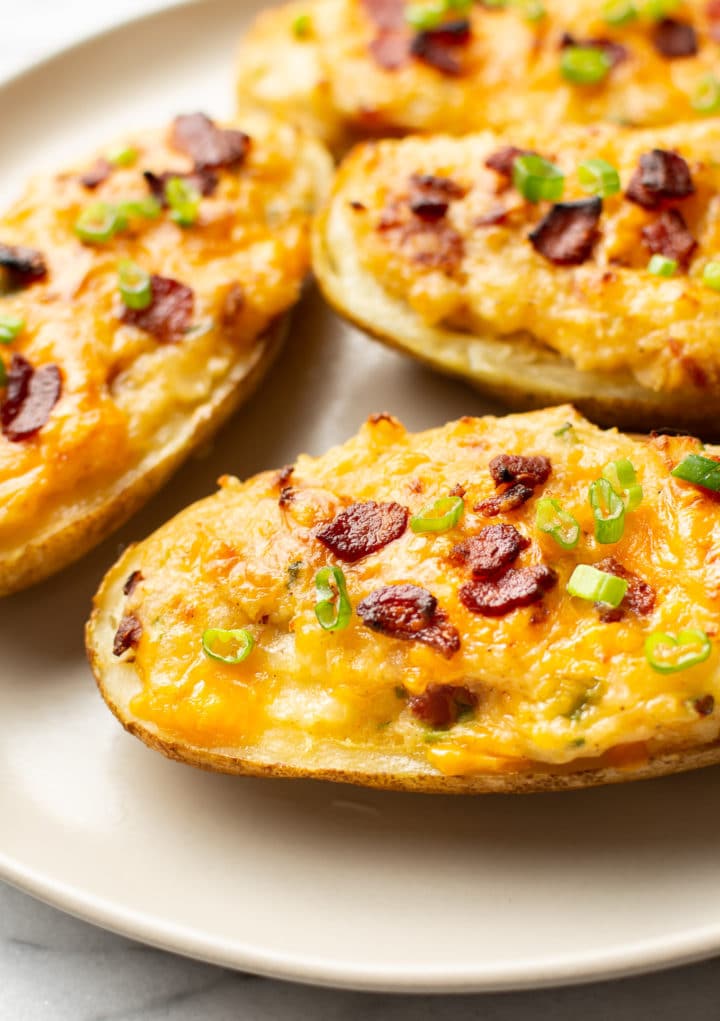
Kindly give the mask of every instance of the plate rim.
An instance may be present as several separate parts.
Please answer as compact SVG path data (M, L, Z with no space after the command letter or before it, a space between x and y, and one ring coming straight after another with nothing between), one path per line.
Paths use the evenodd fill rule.
M339 963L298 952L291 954L258 949L246 942L233 942L129 908L90 893L75 884L59 881L0 850L0 880L59 910L121 936L166 951L205 962L266 977L328 988L387 993L467 993L516 991L577 985L628 977L702 961L720 954L720 920L668 938L643 939L600 951L565 954L518 963L509 961L484 968L481 960L473 966L422 967ZM107 22L102 27L81 34L68 44L43 50L29 63L0 77L0 99L3 91L20 86L38 72L51 71L53 62L64 60L110 38L119 30L172 18L180 10L204 6L206 0L163 0L151 10Z

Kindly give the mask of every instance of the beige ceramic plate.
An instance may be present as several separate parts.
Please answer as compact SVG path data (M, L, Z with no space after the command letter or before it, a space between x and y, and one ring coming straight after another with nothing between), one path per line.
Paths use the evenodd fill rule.
M58 906L120 932L190 955L267 974L326 984L404 991L485 990L575 981L632 972L720 952L720 886L717 881L719 769L637 785L554 795L452 799L388 794L299 781L274 782L209 775L165 760L122 732L100 701L83 656L82 628L92 594L120 544L143 536L188 502L209 492L224 470L244 475L291 461L300 449L316 453L354 431L366 413L388 409L417 429L488 409L475 394L378 347L337 321L312 293L298 310L287 354L260 392L217 439L213 452L185 467L160 496L119 535L72 569L0 606L0 876ZM254 0L207 0L168 10L85 43L0 88L3 148L0 189L7 200L28 170L58 163L114 131L195 107L228 114L234 39L255 10Z

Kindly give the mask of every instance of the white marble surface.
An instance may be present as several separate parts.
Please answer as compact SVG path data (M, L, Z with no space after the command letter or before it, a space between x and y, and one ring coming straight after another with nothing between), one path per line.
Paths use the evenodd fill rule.
M240 975L143 947L68 917L0 883L0 1021L198 1021L294 1021L308 1017L316 1021L375 1019L415 1021L437 1018L459 1021L481 1018L485 1021L608 1021L679 1021L716 1021L720 1013L720 967L717 961L617 983L532 993L469 997L391 997L311 989ZM65 43L130 14L161 6L164 0L67 0L63 4L55 0L0 0L0 79Z

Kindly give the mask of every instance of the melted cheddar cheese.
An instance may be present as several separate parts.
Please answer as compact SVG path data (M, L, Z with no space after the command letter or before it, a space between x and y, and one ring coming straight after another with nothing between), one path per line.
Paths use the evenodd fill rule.
M370 143L360 147L346 160L336 181L334 205L344 204L350 239L362 268L378 280L386 292L407 302L422 321L501 340L523 335L569 359L579 370L631 373L642 385L661 392L697 390L701 401L720 390L720 352L716 328L720 312L720 295L702 281L705 264L720 257L720 121L635 133L607 125L552 133L526 129L505 137L484 133L458 139L442 136ZM531 245L528 235L550 211L550 202L528 203L504 176L484 165L487 158L511 143L549 158L564 173L563 203L589 198L579 183L577 168L581 162L598 157L618 169L622 191L604 199L592 251L580 265L557 265ZM655 149L677 152L686 159L695 193L671 204L680 213L697 244L686 271L680 265L672 277L660 277L647 271L651 253L642 230L655 228L661 214L630 201L624 194L644 155ZM408 208L413 175L436 175L457 184L462 194L448 202L447 214L435 223L424 223ZM453 243L447 260L437 254Z
M51 364L59 368L63 390L46 423L34 435L16 442L0 434L0 560L56 521L68 506L78 515L117 480L134 470L170 440L181 419L210 400L216 388L244 363L251 367L263 345L262 335L297 299L309 265L308 238L310 216L327 170L324 155L292 129L258 116L243 124L252 140L242 165L217 169L217 188L199 202L195 224L179 227L166 208L153 218L131 214L127 227L105 243L85 243L74 230L82 211L95 204L147 200L150 195L144 172L185 174L193 170L193 160L170 144L170 129L125 138L122 146L137 153L130 165L112 166L106 178L90 190L80 178L95 165L95 156L71 169L33 181L21 199L0 218L0 244L37 249L49 268L45 279L10 291L11 280L0 267L0 317L19 317L25 325L13 341L0 347L0 358L8 371L14 354L20 354L36 368ZM122 320L123 305L118 289L118 263L129 258L147 272L175 280L192 289L195 309L184 336L172 343L161 343L152 333Z
M320 737L390 755L400 751L449 774L522 768L532 762L559 769L596 759L630 763L654 750L702 744L718 737L719 713L698 711L698 699L720 706L720 504L711 494L670 477L672 466L700 445L690 438L640 440L592 426L569 406L501 418L469 418L413 436L389 416L375 416L355 437L318 458L300 456L291 475L266 472L246 482L224 477L219 492L180 514L132 551L137 582L117 610L139 621L143 633L121 661L135 678L132 717L172 739L206 750L251 749L285 733L309 747ZM557 583L540 601L493 618L470 612L457 595L470 573L448 557L453 546L497 521L511 523L529 540L516 565L545 564L557 572ZM316 538L316 529L354 501L396 502L415 514L459 487L464 491L464 514L450 532L417 534L411 530L354 563L342 563ZM460 648L447 658L428 645L371 631L356 610L360 601L384 586L409 583L430 591L460 636ZM576 564L592 564L609 555L653 588L656 605L646 617L627 611L619 622L604 623L592 603L570 596L565 587ZM624 456L633 463L644 492L642 503L627 516L624 534L617 544L596 543L587 489L608 463ZM473 508L495 492L487 464L497 454L544 454L552 462L551 476L522 507L489 520ZM675 633L700 628L714 645L708 660L669 675L656 672L645 657L644 641L652 631ZM412 712L411 700L433 683L467 687L478 698L475 710L446 729L430 728ZM342 567L354 612L345 630L323 631L315 615L315 573L332 563ZM565 550L534 524L539 497L554 497L578 520L583 533L575 550ZM205 628L248 628L256 643L247 658L234 666L214 661L202 651Z

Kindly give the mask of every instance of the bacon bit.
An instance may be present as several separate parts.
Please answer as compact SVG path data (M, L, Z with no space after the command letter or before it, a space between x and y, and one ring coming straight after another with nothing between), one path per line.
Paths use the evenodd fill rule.
M357 612L366 626L377 632L403 640L415 640L427 645L448 659L460 648L460 639L456 628L450 624L445 612L438 607L436 598L427 590L412 584L389 585L373 592L358 604Z
M665 18L658 22L653 31L652 40L656 49L661 55L671 59L693 56L697 54L698 50L697 36L694 28L691 24L670 18Z
M709 694L695 699L693 704L696 712L703 717L711 715L713 713L715 706L715 701L713 695Z
M38 251L29 247L7 245L0 243L0 269L5 270L8 275L11 288L24 287L44 278L48 271L44 256Z
M377 425L384 422L394 426L399 426L400 424L398 420L391 414L387 412L369 414L368 420L368 424L373 425Z
M504 571L513 563L521 551L530 546L530 541L513 526L509 524L497 524L484 527L479 534L471 537L453 547L449 554L449 558L452 563L469 566L474 578L491 579Z
M196 170L204 171L236 166L244 161L250 146L250 137L243 132L233 129L220 129L203 112L189 115L182 115L174 119L170 139L173 147L193 159Z
M378 29L402 29L405 25L405 0L362 0L362 4L368 16Z
M552 469L552 465L550 459L543 455L534 455L530 456L501 454L491 459L489 466L490 474L496 486L507 483L521 482L532 487L545 483L550 476Z
M697 247L697 243L690 232L681 213L673 208L662 212L654 222L642 228L642 237L645 244L652 253L657 253L676 260L683 269L687 268L694 252Z
M123 593L126 597L131 595L134 591L136 587L144 578L142 572L139 570L134 570L126 580L123 587Z
M110 177L114 169L112 164L104 157L99 157L95 162L85 173L80 176L80 182L86 189L93 190Z
M348 204L352 210L358 212L362 211L366 211L366 206L361 202L357 200L351 200Z
M647 616L654 610L656 602L656 594L654 588L637 575L626 569L614 557L607 557L593 565L599 570L628 581L628 588L625 596L619 606L614 608L601 603L595 604L600 620L606 623L616 622L622 619L627 611L632 612L639 616Z
M487 517L494 517L517 509L530 499L533 494L533 489L517 481L502 493L489 498L474 505L473 510Z
M167 171L157 174L148 170L142 173L151 195L160 202L164 208L168 206L166 191L168 182L172 179L179 178L195 189L198 193L205 197L212 195L218 186L219 178L214 172L205 168L200 168L192 172Z
M295 490L290 486L283 486L280 491L278 502L279 508L286 508L295 500Z
M462 65L453 51L456 47L464 45L470 40L470 23L468 19L459 19L456 21L448 22L436 29L421 31L414 36L410 45L410 53L418 59L447 75L455 76L460 74L462 70Z
M527 237L536 251L555 265L579 265L591 257L593 248L598 236L598 225L603 208L601 199L597 196L572 202L555 204Z
M709 22L708 31L711 38L716 42L720 42L720 0L709 0L706 7L706 15Z
M525 568L511 568L502 576L493 580L477 580L467 583L460 588L459 597L464 606L472 612L491 617L502 616L517 608L528 606L540 600L545 592L552 588L558 581L556 572L544 564Z
M458 270L464 256L464 244L462 236L443 219L429 222L414 218L408 222L403 222L390 215L382 218L378 230L386 234L390 242L395 244L401 249L406 249L406 255L414 262L427 268L440 270L447 275L451 275Z
M53 364L45 365L36 370L26 358L14 352L8 373L6 397L0 409L0 420L2 432L12 443L32 437L46 424L62 390L62 380L59 368Z
M272 486L282 489L287 486L295 470L294 465L286 465L276 473Z
M134 615L126 615L121 620L114 637L112 652L114 656L119 657L130 648L136 648L142 635L142 625L138 618Z
M369 51L379 66L386 70L396 70L406 64L409 58L409 33L405 30L381 30L374 39L370 42Z
M458 497L464 497L467 491L465 486L459 483L453 486L449 492L449 496Z
M510 145L499 149L486 158L484 165L509 180L512 176L514 162L519 156L530 155L537 155L531 150L523 149Z
M405 532L407 526L408 512L406 508L396 503L379 503L370 501L363 503L354 503L341 512L330 522L320 527L315 533L316 537L340 559L349 563L353 563L377 551L398 538Z
M688 164L677 152L655 149L640 156L639 166L630 181L626 193L626 198L646 209L657 209L667 201L679 200L693 194L695 190Z
M413 214L423 220L430 221L435 221L444 217L451 201L464 196L466 191L449 178L440 176L413 174L410 178L409 206Z
M560 43L560 48L563 49L570 46L597 49L602 50L610 62L611 68L616 66L628 58L629 54L627 48L617 42L603 37L584 39L577 39L569 33L563 33Z
M194 293L191 288L175 280L153 274L151 278L152 292L152 302L146 309L131 309L124 306L121 317L122 321L152 334L161 343L169 343L181 340L191 321L194 309Z
M431 683L422 694L411 696L408 702L409 709L416 717L436 729L446 728L455 723L460 715L477 707L478 697L465 686L459 686Z

